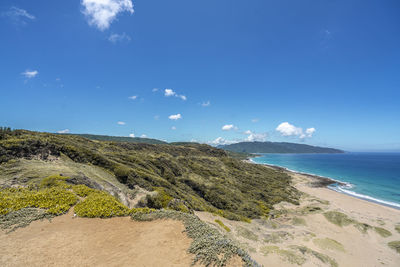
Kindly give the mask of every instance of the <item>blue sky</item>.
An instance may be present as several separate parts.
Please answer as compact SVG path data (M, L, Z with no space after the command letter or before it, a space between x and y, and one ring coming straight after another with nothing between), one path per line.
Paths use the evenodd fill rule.
M349 150L400 150L400 4L399 0L327 1L278 1L254 0L245 2L231 0L205 1L171 0L81 0L59 1L3 0L0 4L0 90L1 94L0 125L41 131L102 134L126 136L145 136L171 141L197 141L218 144L246 140L286 141L337 147Z

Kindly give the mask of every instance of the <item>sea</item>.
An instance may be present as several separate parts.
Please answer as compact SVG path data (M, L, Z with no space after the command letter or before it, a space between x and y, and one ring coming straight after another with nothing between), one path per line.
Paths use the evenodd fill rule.
M328 186L330 189L359 198L395 208L400 209L400 153L369 153L365 152L355 153L350 152L337 154L258 154L258 157L252 158L252 161L259 164L265 164L283 167L291 171L310 174L329 178L336 181L341 182L341 184L337 183Z

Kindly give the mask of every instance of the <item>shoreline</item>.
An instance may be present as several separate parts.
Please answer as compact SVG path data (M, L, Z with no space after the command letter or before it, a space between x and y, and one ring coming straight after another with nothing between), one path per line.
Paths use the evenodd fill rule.
M311 179L308 186L312 188L322 188L327 189L330 191L338 193L338 194L348 196L352 198L364 201L369 203L373 203L377 205L390 208L399 211L400 209L400 204L396 203L392 203L388 201L377 199L371 196L358 194L357 192L349 193L342 191L336 190L328 186L336 184L339 186L347 187L352 185L350 183L333 179L333 178L321 176L314 174L306 173L293 170L281 166L265 163L258 163L254 161L249 157L244 161L253 164L259 164L277 170L283 171L289 173L289 175L300 175Z

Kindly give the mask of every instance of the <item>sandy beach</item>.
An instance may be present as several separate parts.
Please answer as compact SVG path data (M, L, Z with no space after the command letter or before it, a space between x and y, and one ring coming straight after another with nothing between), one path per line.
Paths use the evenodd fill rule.
M197 215L202 219L218 227L215 218L220 220L232 230L227 234L247 248L253 258L259 263L265 266L357 266L400 266L400 254L388 246L388 242L400 240L400 232L396 231L395 227L400 224L400 210L359 199L321 187L314 187L309 185L315 184L315 177L289 172L287 173L292 176L295 187L304 193L298 206L287 203L277 204L274 218L254 220L250 223L236 222L217 217L208 213L198 212ZM328 215L341 215L342 221L336 217L332 218Z

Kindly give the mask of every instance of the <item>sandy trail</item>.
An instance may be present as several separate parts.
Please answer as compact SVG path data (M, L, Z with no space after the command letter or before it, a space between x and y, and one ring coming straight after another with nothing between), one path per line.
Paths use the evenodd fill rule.
M19 229L9 234L0 233L0 266L158 266L190 266L195 255L186 253L192 240L183 233L184 227L181 222L170 220L161 220L149 222L136 222L127 217L122 218L100 219L72 218L72 213L55 218L51 221L37 221L25 228Z

